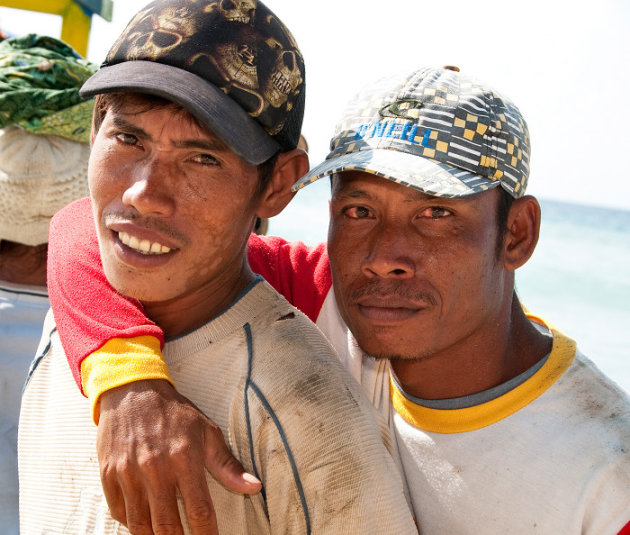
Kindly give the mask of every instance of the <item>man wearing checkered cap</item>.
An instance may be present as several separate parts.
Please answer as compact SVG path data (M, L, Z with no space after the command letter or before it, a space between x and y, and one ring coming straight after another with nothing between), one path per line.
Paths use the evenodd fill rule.
M627 395L596 369L571 340L543 319L525 311L514 291L514 271L529 259L537 243L541 211L535 198L524 195L529 173L529 133L517 108L494 90L451 67L421 69L407 75L374 83L352 100L336 130L328 159L296 182L296 189L326 175L332 178L331 215L328 246L309 248L274 238L251 236L248 250L251 266L284 292L324 331L344 363L388 421L401 457L417 523L422 533L492 534L515 533L611 534L628 533L630 516L630 405ZM86 361L99 358L98 340ZM75 235L75 246L86 247L85 238ZM73 367L86 355L76 351ZM121 415L133 407L120 408Z
M144 435L142 419L120 420L114 408L120 401L107 396L92 406L77 388L58 333L66 333L66 321L47 314L42 339L24 388L19 425L20 531L25 534L57 533L72 534L172 533L293 534L417 533L386 426L358 384L341 365L321 331L249 267L245 248L257 219L276 215L292 197L291 187L308 169L307 153L297 148L303 115L304 63L291 34L264 4L254 1L238 4L217 1L157 0L139 11L116 42L101 67L79 90L83 97L95 96L88 175L90 197L70 204L71 228L94 238L94 257L73 256L73 246L62 233L56 246L72 257L66 267L72 271L81 261L98 264L102 282L119 298L136 304L155 322L175 384L212 422L191 407L188 418L178 411L177 422L209 444L219 439L224 448L208 457L210 470L230 464L235 475L214 478L204 470L204 453L189 450L187 443L169 435L169 453L180 459L182 469L169 471L168 485L128 468L133 461L150 471L163 452L141 443L132 460L110 455L106 446L117 439L133 442L129 428ZM173 398L151 416L149 435L169 424ZM100 346L107 367L121 355L116 342ZM111 325L87 327L102 336L117 323L115 307ZM137 352L131 366L148 372L145 359ZM99 317L109 306L96 300L92 309ZM192 479L184 468L188 462L198 468ZM124 365L123 383L135 372ZM85 289L77 285L71 292L79 297ZM98 437L91 410L99 418ZM139 382L133 396L144 396ZM65 290L52 300L69 298ZM97 376L96 369L80 371Z

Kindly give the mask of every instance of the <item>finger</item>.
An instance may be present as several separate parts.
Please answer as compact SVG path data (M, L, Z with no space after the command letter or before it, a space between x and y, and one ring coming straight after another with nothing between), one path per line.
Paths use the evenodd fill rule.
M214 509L205 475L205 471L202 469L193 474L189 477L182 478L178 483L184 506L185 513L192 535L218 535L218 528L216 514Z
M245 494L252 494L260 491L262 484L255 476L246 472L242 465L231 453L226 444L221 430L213 422L208 422L204 431L204 444L205 464L207 469L213 476L218 481L224 486L231 491Z
M179 511L174 483L160 491L155 492L154 488L149 486L149 493L148 497L153 531L156 535L184 535L183 523Z
M154 535L151 522L150 510L148 504L148 500L144 493L138 492L128 492L124 494L126 510L125 514L127 521L126 525L131 534L136 535ZM123 494L125 490L123 487Z
M122 489L118 484L116 479L106 467L101 467L101 481L104 494L110 513L113 519L127 526L126 509Z
M128 526L132 534L137 535L132 526L132 521L138 534L173 535L183 535L184 532L177 503L176 490L176 475L179 470L173 472L160 470L164 463L160 456L156 456L154 452L143 451L136 456L137 466L132 470L119 471L121 480L121 485L124 496ZM129 518L133 512L135 518Z
M155 469L158 461L151 452L144 451L132 460L125 456L120 458L116 467L120 489L125 508L126 526L133 535L157 535L168 534L183 535L183 530L180 519L175 494L176 488L174 478L162 474ZM154 496L159 496L160 500L150 499Z
M197 535L218 535L217 521L206 477L206 472L204 468L203 445L203 433L199 432L197 441L191 444L188 440L179 439L170 441L169 460L176 480L170 488L177 488L181 497L179 502L181 515L185 518L192 534ZM206 419L202 414L200 419L196 420L200 424L197 429L202 432Z

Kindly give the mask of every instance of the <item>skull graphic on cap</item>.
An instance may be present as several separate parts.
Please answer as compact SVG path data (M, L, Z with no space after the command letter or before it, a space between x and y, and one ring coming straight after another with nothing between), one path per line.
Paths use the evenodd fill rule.
M303 79L303 60L295 42L279 20L270 13L262 17L252 19L251 24L234 23L224 26L221 38L211 45L209 51L196 54L191 59L191 65L204 71L215 84L245 107L251 116L256 117L273 136L283 128L282 117L292 108L295 95L299 93ZM219 9L219 3L215 7Z
M272 136L289 136L280 145L295 147L299 138L299 129L294 126L300 123L303 110L304 60L293 37L281 21L263 4L256 0L156 0L147 6L134 17L108 54L105 65L131 61L154 61L186 70L213 84L234 100ZM291 113L297 106L299 117L297 122ZM295 123L288 130L284 129L288 121Z
M196 19L187 7L174 7L168 6L157 12L153 9L146 8L137 13L129 25L127 30L119 39L110 52L109 56L115 55L121 46L125 48L127 60L155 59L166 56L169 52L179 46L197 31Z
M238 22L246 24L250 24L253 19L256 9L256 0L243 0L239 1L233 0L220 0L216 8L220 12L225 20L233 22ZM213 4L211 8L215 8Z

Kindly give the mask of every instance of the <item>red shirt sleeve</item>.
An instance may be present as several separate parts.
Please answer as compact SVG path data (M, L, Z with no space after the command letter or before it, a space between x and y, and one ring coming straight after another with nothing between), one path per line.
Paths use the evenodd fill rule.
M281 238L276 237L260 236L253 234L249 239L248 257L250 265L253 271L260 274L281 294L291 303L299 309L315 323L325 298L331 288L332 282L326 245L323 243L311 248L300 242L288 242Z
M104 274L100 257L90 201L86 198L74 202L64 208L53 217L50 224L47 271L47 284L50 301L58 331L75 380L81 389L80 363L88 355L98 349L109 339L118 337L123 338L149 335L157 337L163 345L163 331L146 317L139 301L122 296L109 283Z
M618 535L630 535L630 520L625 526L619 533Z
M154 335L163 345L163 331L145 316L143 307L139 301L122 296L109 283L104 274L100 258L90 201L86 198L72 203L57 213L51 221L50 229L47 283L51 305L61 340L76 382L81 389L81 363L85 357L98 349L110 339ZM248 249L248 257L253 271L265 277L274 288L314 321L331 286L331 279L325 243L311 249L299 241L290 243L280 238L252 235Z

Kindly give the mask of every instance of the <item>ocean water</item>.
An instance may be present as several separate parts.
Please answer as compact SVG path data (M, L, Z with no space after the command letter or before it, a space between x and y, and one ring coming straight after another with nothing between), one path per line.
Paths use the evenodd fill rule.
M630 393L630 345L625 331L630 331L630 211L618 210L541 200L542 215L541 234L535 253L528 263L517 272L517 290L526 306L553 323L562 331L578 342L578 347L610 377Z
M630 211L618 210L539 199L542 210L541 234L536 250L528 263L517 271L516 278L517 291L523 303L533 312L541 316L578 342L578 346L599 368L628 392L630 392L630 345L625 331L630 332ZM328 203L330 188L328 180L320 180L300 191L284 212L270 221L268 233L311 244L326 240L328 219Z

